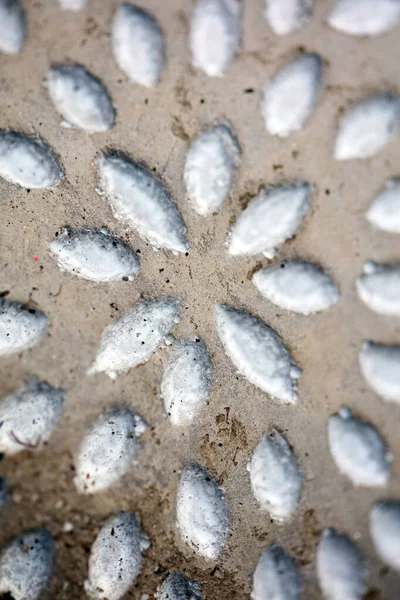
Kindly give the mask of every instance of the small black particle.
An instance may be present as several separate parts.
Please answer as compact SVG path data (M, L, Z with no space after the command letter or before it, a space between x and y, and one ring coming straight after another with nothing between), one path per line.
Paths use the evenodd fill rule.
M31 314L35 314L36 310L35 312L35 309L30 308L29 310L28 308L28 312Z
M204 99L200 99L200 103L203 104L205 103L205 100Z
M166 283L169 283L171 281L168 279L167 278Z
M31 190L29 189L26 190L28 194L29 194Z
M125 276L121 278L123 279L121 280L125 281L129 281L129 278L126 276Z
M145 98L144 102L147 106L148 102L148 98Z
M245 95L246 94L249 94L254 93L254 89L252 88L248 88L244 90Z
M330 189L327 188L325 191L326 196L327 195L330 195Z
M160 273L164 271L164 268L160 268L159 271Z

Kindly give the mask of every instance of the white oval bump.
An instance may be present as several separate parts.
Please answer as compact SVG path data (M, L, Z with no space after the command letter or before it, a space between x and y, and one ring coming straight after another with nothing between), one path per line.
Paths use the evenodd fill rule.
M299 28L310 15L312 4L312 0L265 0L266 7L265 14L268 23L275 33L279 35L286 35Z
M28 189L35 188L51 188L58 185L64 175L58 160L50 147L41 139L36 136L23 134L9 130L0 130L0 176L9 182Z
M383 486L388 483L390 472L387 449L384 441L376 429L372 425L352 416L351 410L343 406L338 413L329 418L328 429L328 436L331 455L339 471L348 477L356 486L367 486L374 487Z
M368 341L363 344L362 350L359 355L359 362L362 374L370 387L380 396L385 400L391 402L400 403L400 345L388 345L377 343L372 341Z
M290 61L277 71L271 80L265 87L261 111L264 118L267 131L272 135L276 135L280 137L287 137L290 133L302 129L305 122L314 109L322 87L323 68L321 57L315 53L309 53Z
M400 20L400 2L397 0L337 0L330 13L328 19L328 24L333 28L344 33L357 36L373 36L384 32L396 26Z
M119 5L114 16L111 29L112 49L114 57L120 69L126 74L130 81L148 87L153 87L158 83L164 62L164 44L162 32L155 18L147 11L135 5L125 2Z
M317 552L317 573L320 587L324 597L327 600L361 600L367 589L366 578L367 580L367 573L364 564L363 557L359 549L350 539L346 534L337 532L334 528L329 528L324 530L320 540Z
M24 43L26 35L26 26L25 15L20 0L0 0L0 52L7 54L15 54L20 51Z
M46 83L50 97L56 109L67 122L90 133L105 131L113 126L115 118L115 113L110 96L103 83L83 66L79 64L53 64L49 71Z
M271 517L279 521L283 521L292 515L298 504L300 496L302 476L295 457L286 439L275 427L270 433L262 436L255 449L248 467L253 494L259 503L261 509L267 510Z
M294 558L282 548L274 544L265 548L262 553L256 567L253 577L253 587L251 595L252 600L299 600L301 591L301 579Z
M99 416L91 425L81 443L76 459L76 474L74 478L75 486L80 493L92 494L106 489L124 475L134 460L138 447L137 439L143 432L146 426L143 420L130 409L124 407L112 410Z
M135 253L121 240L109 234L106 230L84 229L79 230L64 226L56 235L50 245L50 252L55 259L60 269L71 273L84 279L100 282L120 280L124 278L133 279L140 269L140 263Z
M201 408L207 401L210 392L212 367L211 360L204 342L199 337L192 340L180 340L171 348L169 359L164 370L163 378L161 384L161 393L163 398L165 410L171 422L175 425L184 425L192 422Z
M376 263L370 261L364 265L364 274L360 275L356 280L356 285L359 297L370 309L380 314L394 316L400 316L400 265L385 265Z
M14 354L29 349L38 343L46 330L48 323L48 318L43 313L32 307L15 301L10 301L0 298L0 356Z
M272 303L284 309L306 315L325 310L337 302L339 298L339 290L327 273L317 266L307 262L293 260L291 261L283 261L264 268L256 272L253 276L252 281L262 295Z
M398 130L400 115L400 98L388 93L371 96L355 103L348 109L340 120L335 144L334 157L337 160L361 159L371 157L380 151L394 136Z
M15 600L39 600L51 574L55 551L53 540L50 532L45 529L38 529L23 532L9 543L2 551L0 557L0 594L8 594Z
M184 575L178 572L170 572L169 574L162 584L158 587L156 597L160 600L201 600L201 587L199 583L190 579Z
M311 189L307 182L295 182L293 183L263 189L258 195L253 198L245 209L239 216L234 224L228 237L228 250L231 255L253 256L274 248L292 237L299 228L310 205Z
M388 500L384 500L376 503L370 511L370 531L375 549L382 561L400 573L400 502Z
M270 395L283 402L295 404L297 400L297 380L301 374L294 363L290 353L274 330L267 325L260 319L244 311L225 305L217 305L215 311L218 334L226 352L241 375L247 378L251 383Z
M109 324L103 331L98 352L95 360L87 374L103 372L112 377L146 362L162 344L165 337L174 326L181 300L168 297L163 298L140 301L130 308L126 310L120 319Z
M366 214L368 220L376 227L384 231L395 233L400 233L400 178L392 178L387 180L384 188L375 198Z
M201 466L197 464L190 464L185 469L180 480L177 495L177 525L182 539L198 553L207 559L216 559L220 553L228 537L229 525L228 513L222 488L218 486L214 478Z
M231 191L234 181L235 173L241 158L241 152L237 140L226 125L218 125L209 128L199 134L192 143L187 153L184 171L184 178L190 204L198 214L205 216L217 210Z
M67 10L73 12L78 12L86 8L87 4L88 4L88 0L58 0L59 2L60 8L63 10Z
M171 196L161 181L145 166L118 153L107 153L102 155L99 164L100 187L108 198L115 218L128 224L155 247L178 252L185 252L188 246L186 238L186 227L176 205Z
M85 590L89 597L95 600L120 600L133 584L140 570L142 562L142 551L149 547L148 538L141 532L139 517L135 514L128 512L121 512L108 519L102 527L95 541L92 546L89 561L88 579L84 583Z
M229 64L234 58L240 47L242 0L196 0L191 19L190 32L190 43L193 65L206 73L209 77L221 77Z
M48 441L61 416L65 399L65 391L60 388L55 388L33 377L28 384L9 394L0 401L0 452L8 455L12 455L25 450L33 450L39 448Z

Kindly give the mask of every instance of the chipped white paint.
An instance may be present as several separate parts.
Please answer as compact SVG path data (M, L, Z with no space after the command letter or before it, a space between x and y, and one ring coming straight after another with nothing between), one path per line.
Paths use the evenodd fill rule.
M373 36L384 32L396 26L400 20L400 4L399 0L337 0L328 18L328 22L331 27L344 33L357 36Z
M304 182L296 182L264 189L252 199L244 211L240 214L232 228L228 240L228 248L231 255L253 256L270 250L289 239L294 235L300 226L309 207L311 191L309 184Z
M285 35L290 33L301 26L310 15L312 4L312 0L266 0L265 4L266 4L265 16L270 26L277 35Z
M385 187L375 198L370 207L366 215L368 220L376 227L384 231L395 233L400 233L400 178L393 178L387 180Z
M20 51L24 43L26 35L26 25L24 12L20 0L0 0L0 53L11 54L15 54Z
M92 423L81 444L76 459L76 474L74 480L75 485L80 493L91 494L104 490L124 475L134 460L138 448L137 438L144 432L146 425L143 420L130 409L124 407L114 409L107 413L101 415Z
M400 573L400 502L396 501L385 500L376 503L373 507L370 513L370 532L376 550L382 561Z
M201 600L201 585L196 581L191 580L183 574L176 572L171 572L160 586L157 591L156 597L160 600Z
M208 128L198 135L192 143L186 157L184 176L189 202L198 214L205 216L217 210L230 192L233 186L235 173L241 158L241 152L237 141L227 126L223 125Z
M215 480L204 468L197 464L191 464L185 468L181 477L177 494L177 524L182 540L188 544L199 554L210 560L216 559L223 547L228 536L229 524L228 513L222 488L218 486Z
M371 157L380 151L394 136L398 130L400 115L400 98L389 93L372 96L357 102L350 107L340 119L333 157L338 160L361 159Z
M51 533L45 529L38 529L24 532L12 540L2 551L0 558L0 594L8 594L15 600L39 600L51 574L55 550Z
M108 519L102 527L92 547L89 560L88 579L84 583L85 590L89 597L95 600L120 600L132 585L140 570L142 562L142 551L149 547L149 539L141 532L139 517L135 514L128 512L121 512Z
M60 269L64 270L84 279L101 282L120 280L124 278L133 280L140 267L139 261L135 253L124 243L119 239L109 234L107 230L83 229L79 230L64 226L56 235L50 245L50 250Z
M16 184L28 189L35 188L51 188L57 186L64 175L58 160L52 150L42 139L32 135L26 135L13 131L3 131L0 131L0 177L11 183Z
M58 0L61 9L73 12L78 12L86 8L87 4L88 4L88 0Z
M220 77L239 50L240 47L242 0L196 0L192 15L190 29L190 43L193 65L206 73L209 77Z
M400 404L400 346L396 345L388 345L377 343L372 341L368 341L363 344L362 350L359 355L359 361L361 370L369 386L380 396L387 401L398 403Z
M211 376L212 364L206 346L199 337L192 340L179 340L170 351L170 356L164 371L161 387L161 393L163 398L165 410L171 422L175 425L184 425L192 422L201 408L207 401L211 385Z
M364 266L364 274L359 276L356 280L356 284L359 297L370 309L380 314L394 316L400 316L400 265L384 265L369 261Z
M115 217L129 225L156 248L161 248L175 252L185 252L188 245L186 238L186 227L175 203L163 183L150 172L148 168L139 163L117 153L103 154L99 162L100 189L107 195Z
M390 476L389 456L383 439L373 426L352 416L352 412L348 407L342 406L338 414L329 417L328 432L329 444L332 457L340 471L350 479L355 485L375 487L386 485Z
M259 503L261 508L268 511L272 518L282 521L290 517L298 505L301 488L301 474L295 457L286 439L275 427L270 433L262 436L255 449L248 467L253 494Z
M284 309L306 315L324 310L336 303L339 298L339 293L338 289L328 274L315 265L307 262L294 260L280 262L257 271L253 276L252 281L263 296L272 303Z
M154 87L159 80L164 61L164 48L163 35L157 22L153 16L145 10L135 5L128 3L121 3L116 10L111 29L112 47L114 57L120 69L126 74L130 81L148 87Z
M14 301L10 302L0 297L0 356L18 353L30 348L39 342L48 324L48 318L42 313L31 306Z
M302 373L295 365L289 352L275 331L258 318L244 311L225 305L217 305L215 311L218 334L226 352L241 375L245 377L254 385L282 402L295 404L297 400L297 380Z
M319 55L315 53L309 53L290 61L279 70L265 87L261 111L264 118L267 131L272 135L276 135L280 137L287 137L290 133L302 129L305 122L314 109L322 87L322 80L323 72L322 61Z
M61 416L65 398L65 391L60 388L54 388L45 382L40 381L36 378L32 378L30 382L3 398L0 402L0 452L10 455L26 450L39 448L49 439Z
M350 539L346 534L337 532L334 528L329 528L324 530L320 540L317 552L317 573L320 587L324 597L327 600L361 600L367 589L366 579L367 575L362 555L358 548Z
M99 349L95 360L88 373L104 372L111 377L115 377L120 373L130 369L146 362L163 342L165 338L173 327L179 310L180 300L168 297L157 299L143 300L126 310L120 319L109 324L103 331Z
M266 547L263 551L257 564L253 577L253 587L251 595L252 600L299 600L301 589L301 582L299 573L294 558L282 548L276 545L272 545Z
M49 71L46 83L50 97L56 109L68 123L91 133L105 131L114 126L115 112L109 94L102 82L82 65L54 64Z

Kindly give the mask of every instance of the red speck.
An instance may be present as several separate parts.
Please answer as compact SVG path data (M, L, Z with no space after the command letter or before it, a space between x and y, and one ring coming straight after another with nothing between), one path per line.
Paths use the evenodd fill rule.
M34 261L38 261L39 259L39 257L38 256L34 256Z

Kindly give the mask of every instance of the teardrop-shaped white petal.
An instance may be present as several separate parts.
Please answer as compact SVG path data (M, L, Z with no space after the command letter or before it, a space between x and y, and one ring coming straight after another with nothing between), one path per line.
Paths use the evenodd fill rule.
M0 356L7 355L23 351L30 348L39 342L48 324L48 318L41 312L28 305L17 302L10 302L0 297Z
M265 548L262 553L259 560L253 576L253 588L251 596L252 600L299 600L301 589L301 582L299 573L294 558L282 548L276 545L272 545Z
M385 400L393 402L400 403L400 346L396 345L388 345L377 343L372 341L368 341L363 344L362 350L359 355L359 361L361 370L369 386L380 396Z
M25 450L39 448L48 440L60 417L63 409L65 394L65 390L52 387L46 383L33 378L28 384L11 393L0 401L0 452L11 455Z
M63 172L57 158L49 146L42 140L34 136L25 135L14 131L3 131L0 131L0 176L11 183L16 184L28 189L35 188L51 188L56 186L64 176Z
M142 551L149 547L149 542L147 538L141 531L139 517L135 514L128 512L121 512L108 519L102 527L92 547L89 560L88 580L84 584L85 590L89 597L95 600L120 600L131 586L139 573L142 562Z
M137 437L145 430L145 425L142 419L132 411L126 408L119 408L99 416L92 424L80 446L76 460L76 474L74 480L75 485L80 493L91 494L101 491L107 488L125 474L135 457L137 449Z
M378 502L374 505L370 513L370 532L376 550L382 561L400 573L400 502L387 500Z
M362 555L358 548L350 539L346 534L337 532L334 528L329 528L324 531L320 540L317 552L317 571L319 582L325 600L361 600L367 590L366 579L367 575Z
M158 589L156 597L160 600L201 600L201 587L199 583L190 579L184 575L178 572L171 572Z
M132 280L140 268L139 261L135 253L121 240L112 236L105 230L84 229L80 230L64 226L56 235L50 246L50 251L60 268L84 279L101 282L119 280L125 278Z
M383 439L373 426L352 416L352 411L343 405L338 414L329 417L328 432L330 451L338 469L356 485L373 487L387 485L390 473L390 468L388 462L388 453Z
M265 16L270 26L277 35L285 35L290 33L294 30L301 26L310 14L312 4L312 0L266 0L266 7Z
M206 346L200 338L192 340L180 340L172 348L168 362L165 368L161 385L161 392L166 412L173 425L185 425L193 421L200 409L207 401L211 385L211 361Z
M337 0L328 18L328 22L331 27L344 33L358 36L375 35L382 33L394 27L400 20L400 2L397 0Z
M363 159L373 156L383 148L397 132L400 118L400 101L398 97L387 93L369 97L352 105L340 120L335 146L334 154L335 160Z
M313 110L322 87L322 61L319 55L315 53L310 53L299 57L284 65L264 88L264 97L261 109L262 114L265 120L266 129L270 134L285 137L294 131L300 130Z
M67 122L90 133L108 130L114 125L115 112L108 92L101 81L80 64L54 64L49 71L47 79L47 86L50 97L56 109Z
M259 291L265 298L281 308L305 315L324 310L336 303L339 298L339 291L330 277L321 269L311 263L293 260L294 261L283 261L261 269L254 274L252 280Z
M252 199L246 208L239 216L232 228L228 240L228 247L230 255L245 255L250 256L262 253L272 249L293 236L300 226L309 207L311 192L309 184L304 182L295 182L295 183L264 189Z
M367 219L376 227L385 231L395 233L400 233L400 178L392 178L387 181L383 190L376 196L367 213Z
M115 154L104 154L99 163L99 175L101 188L108 198L115 217L119 220L124 221L155 247L180 252L185 252L188 245L186 238L186 227L175 203L162 182L151 173L147 167L122 155L114 153Z
M109 324L103 331L99 349L95 361L87 373L105 372L111 377L115 377L116 375L146 362L163 342L164 338L169 334L175 323L180 305L180 300L168 297L150 300L142 300L126 311L120 319Z
M154 87L158 82L164 61L164 48L163 35L157 22L153 16L145 10L135 5L126 2L120 4L117 9L112 24L111 34L112 40L112 48L115 60L120 68L128 77L130 81L147 87Z
M364 269L364 274L357 277L356 284L359 297L371 310L384 315L400 316L400 265L383 265L370 261L365 264Z
M88 0L59 0L59 4L61 9L66 10L68 10L72 12L78 12L86 7L88 3Z
M215 480L204 468L197 464L191 464L185 468L180 480L177 495L177 524L182 540L188 544L199 554L208 559L216 559L223 547L228 536L229 522L227 509L222 488L218 486Z
M282 521L292 515L298 504L301 487L301 474L295 457L285 437L277 429L272 429L271 433L262 436L255 449L248 467L253 494L259 503L261 508L268 511L272 518Z
M20 0L0 0L0 53L11 54L15 54L19 52L24 44L26 33L26 25L24 12L20 2Z
M241 152L237 141L227 126L223 125L218 125L205 130L196 137L188 151L185 164L184 177L190 204L198 214L205 216L217 210L232 189L236 170L240 162Z
M216 323L219 336L226 352L239 372L254 385L274 397L286 403L297 403L297 380L302 373L294 363L290 353L274 330L267 325L260 319L244 311L225 305L216 305Z
M192 54L192 62L194 66L202 70L210 77L220 77L240 49L240 39L242 4L240 0L197 0L191 17L190 36L190 43Z
M2 551L0 558L0 593L15 600L39 600L50 576L52 570L55 551L53 540L50 532L45 529L25 531L9 543Z

